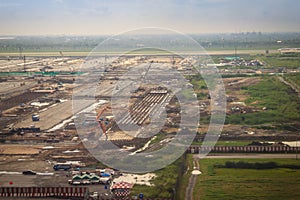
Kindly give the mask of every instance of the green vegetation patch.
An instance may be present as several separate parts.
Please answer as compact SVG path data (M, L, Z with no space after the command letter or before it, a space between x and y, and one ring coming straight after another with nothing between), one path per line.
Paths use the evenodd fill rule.
M208 200L219 199L225 200L238 199L249 200L264 199L268 200L293 199L300 199L300 170L287 168L277 168L281 165L288 165L300 167L299 160L289 159L204 159L200 161L200 166L202 173L197 179L197 182L194 191L194 199ZM274 163L278 166L273 169L263 169L265 170L252 169L219 168L215 166L226 165L226 162L232 162L237 163L241 162L248 163Z
M270 54L272 55L262 56L258 56L257 59L265 63L267 68L268 67L270 68L277 67L283 67L292 68L296 68L300 67L300 54L286 55L274 54Z
M197 95L197 99L199 100L203 100L207 99L209 93L208 90L207 85L205 81L201 75L195 75L191 76L187 76L186 78L190 80L190 82L193 86L193 88L195 92Z
M300 165L282 164L278 164L275 162L251 162L237 161L239 162L226 161L224 165L215 165L215 167L220 168L225 168L244 169L274 169L281 168L296 169L300 169Z
M184 172L186 163L185 160L184 156L183 156L176 161L170 165L162 169L155 172L156 176L156 178L150 181L153 186L139 185L135 184L131 192L131 195L138 195L142 192L144 194L144 198L173 198L173 195L175 195L176 189L180 188L179 180L180 182L181 180L181 175Z
M242 88L249 97L246 101L246 104L255 107L260 111L246 113L242 114L233 114L226 117L226 123L231 124L260 125L269 123L277 125L285 123L291 123L296 122L300 120L300 105L299 100L297 96L293 90L288 86L283 83L276 77L264 77L260 82L254 85Z
M296 85L299 90L300 88L300 73L294 73L292 74L286 74L284 75L284 79L290 82L291 82L291 83Z

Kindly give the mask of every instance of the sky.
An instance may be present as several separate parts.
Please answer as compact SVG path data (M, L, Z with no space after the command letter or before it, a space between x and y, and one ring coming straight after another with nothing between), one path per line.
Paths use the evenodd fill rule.
M160 27L175 30L184 33L229 33L261 31L262 32L300 32L300 1L296 0L185 0L0 0L0 35L96 35L117 34L126 31L146 27Z

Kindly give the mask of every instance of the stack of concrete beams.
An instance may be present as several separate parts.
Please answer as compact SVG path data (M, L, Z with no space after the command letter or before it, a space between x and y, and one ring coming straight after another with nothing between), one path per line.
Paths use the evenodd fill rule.
M118 124L129 125L133 123L139 125L143 125L147 119L154 115L160 113L157 113L164 104L168 99L169 95L170 95L168 90L164 89L153 89L147 93L144 98L134 104L128 113L120 120Z

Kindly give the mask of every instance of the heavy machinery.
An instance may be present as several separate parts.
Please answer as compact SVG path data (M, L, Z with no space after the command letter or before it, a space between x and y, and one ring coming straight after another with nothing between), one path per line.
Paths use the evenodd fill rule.
M97 121L99 125L102 130L103 133L106 137L107 140L107 128L111 126L112 117L102 117L102 115L106 110L111 109L111 106L107 106L105 107L100 111L96 117L96 121ZM129 109L122 108L118 108L117 109L123 110L127 110Z
M106 110L111 108L110 106L106 106L105 108L100 111L96 117L96 121L98 122L101 129L102 129L103 133L106 137L107 140L107 129L106 127L110 122L108 118L103 118L102 115Z
M32 121L39 121L40 119L38 114L33 114L32 117Z

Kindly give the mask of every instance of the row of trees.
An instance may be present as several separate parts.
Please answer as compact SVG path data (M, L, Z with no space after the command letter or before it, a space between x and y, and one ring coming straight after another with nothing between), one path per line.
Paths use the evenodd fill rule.
M270 169L283 168L296 169L300 169L300 166L298 165L280 165L275 162L246 162L242 161L236 162L228 161L224 164L226 165L217 165L214 167L223 168L227 168L244 169Z

